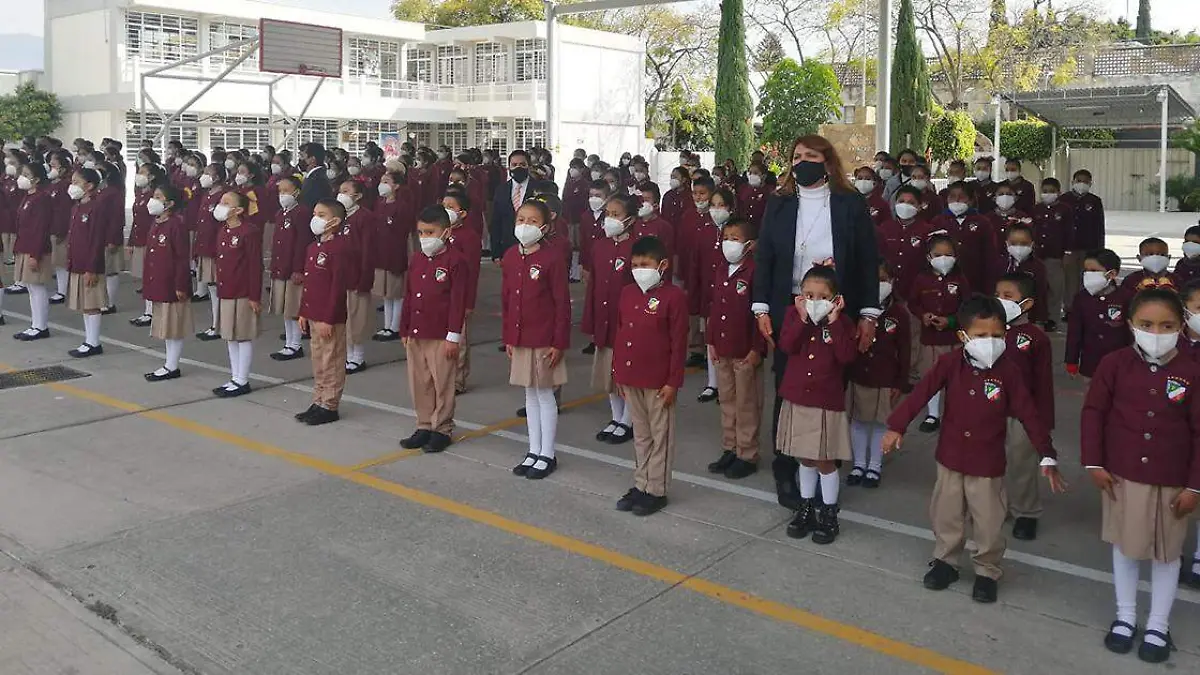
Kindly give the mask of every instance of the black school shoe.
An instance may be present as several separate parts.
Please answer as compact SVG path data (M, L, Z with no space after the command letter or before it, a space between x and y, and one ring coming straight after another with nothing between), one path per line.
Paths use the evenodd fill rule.
M324 408L316 405L316 409L309 414L304 421L308 426L318 426L338 421L340 418L338 411Z
M248 382L237 386L233 389L228 389L223 385L212 390L215 395L220 398L236 398L248 394L252 391Z
M526 476L529 471L539 458L539 455L532 453L527 453L525 457L523 458L521 463L514 467L513 466L512 472L514 475L522 477ZM525 460L533 460L533 463L529 464L525 464Z
M616 502L616 510L623 512L628 512L632 511L634 505L645 493L636 488L632 488Z
M112 315L118 312L117 306L113 305L101 308L100 315Z
M76 348L69 351L68 354L74 358L87 358L103 354L103 349L102 345L92 345L85 343Z
M796 472L799 464L795 459L789 456L776 454L772 462L772 469L776 485L778 505L793 510L799 510L803 503L796 480Z
M146 327L151 325L152 321L152 316L145 314L139 316L129 320L130 324L136 327Z
M958 581L960 577L958 570L953 566L939 559L934 559L929 564L930 570L924 575L923 584L926 589L938 591L944 590L954 583Z
M1109 630L1104 639L1103 644L1110 651L1117 654L1127 654L1132 650L1137 632L1137 627L1122 621L1118 620L1112 623ZM1126 628L1130 631L1130 635L1126 636L1115 632L1118 627L1122 627Z
M1143 634L1142 641L1139 646L1137 654L1138 658L1144 662L1155 664L1162 663L1168 660L1171 652L1176 650L1169 632L1165 635L1159 631L1153 630L1146 630ZM1147 642L1145 638L1151 635L1157 637L1165 642L1165 645L1155 645Z
M786 528L786 533L788 537L795 539L803 539L816 528L816 519L815 500L811 499L801 499L795 516Z
M1190 559L1185 556L1181 559L1180 582L1190 587L1200 589L1200 575L1192 571L1193 566L1200 563L1200 558L1192 558Z
M707 468L708 472L716 474L722 474L730 467L737 458L736 453L730 450L724 450L718 460L708 464Z
M736 458L733 463L724 471L724 477L732 479L739 479L747 477L757 472L757 464Z
M597 433L595 437L597 441L603 442L607 442L611 432L610 427L615 428L618 426L618 421L612 420L604 426L601 431Z
M972 593L972 599L977 602L988 604L996 602L997 598L997 589L998 585L996 580L986 577L976 575Z
M705 387L697 398L697 402L705 403L718 400L719 394L718 389L711 387Z
M812 541L817 544L824 545L833 543L840 532L840 526L837 515L840 509L837 504L822 504L817 508L816 525L812 532Z
M451 445L452 441L451 436L437 432L431 432L428 442L421 449L427 453L438 453L443 451Z
M1024 517L1019 517L1014 520L1012 534L1015 539L1028 541L1036 539L1038 527L1038 521L1036 518Z
M299 348L284 347L278 351L270 353L270 359L277 361L288 361L304 357L303 347Z
M666 496L657 496L643 492L637 501L632 505L632 513L636 516L642 517L651 515L661 510L668 504L668 500Z
M873 489L878 488L881 480L881 476L878 471L868 470L862 480L862 487L869 489Z
M539 456L537 460L546 464L546 468L542 469L536 468L536 462L534 467L530 467L524 477L531 480L540 480L550 475L556 470L557 466L556 458L548 458Z
M315 403L310 405L310 407L304 411L301 412L294 415L294 419L299 422L305 422L310 415L319 407Z
M845 482L847 486L857 486L861 485L866 470L862 467L854 466L847 476Z
M430 441L432 434L431 430L418 429L409 437L398 442L402 448L409 449L415 449L422 448Z
M198 333L194 336L201 341L207 342L221 339L220 333L214 326Z
M160 375L157 371L151 372L144 375L145 380L149 382L157 382L181 378L181 372L178 368L173 370L170 370Z
M940 428L940 418L932 416L927 416L919 427L919 431L926 433L932 433L936 431Z
M609 444L614 445L620 445L632 441L634 437L633 430L631 426L618 423L615 430L604 440ZM618 433L619 430L623 433Z
M56 293L49 298L49 304L54 305L58 305L66 303L66 296L61 294Z
M13 335L13 339L26 342L49 338L50 336L50 332L48 328L39 330L33 333L27 332L20 332Z

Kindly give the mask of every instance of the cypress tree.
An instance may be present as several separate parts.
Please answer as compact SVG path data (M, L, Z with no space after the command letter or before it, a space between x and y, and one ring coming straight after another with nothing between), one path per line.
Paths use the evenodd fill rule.
M732 158L739 168L747 166L754 144L753 131L753 103L750 92L744 20L744 0L722 0L721 11L715 101L716 122L715 139L715 152L717 164Z
M1139 6L1136 25L1136 37L1140 40L1149 39L1151 36L1151 25L1150 0L1139 0Z
M926 62L916 34L912 0L901 0L897 28L897 36L893 62L892 85L891 150L896 153L909 146L922 155L925 150L931 111L931 94Z

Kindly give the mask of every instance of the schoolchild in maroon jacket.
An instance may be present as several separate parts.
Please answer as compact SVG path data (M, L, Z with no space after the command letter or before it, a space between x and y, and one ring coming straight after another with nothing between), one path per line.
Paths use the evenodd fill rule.
M1191 280L1180 291L1180 298L1184 305L1184 325L1177 343L1178 355L1200 365L1200 280ZM1195 588L1200 588L1200 523L1197 527L1197 547L1190 559L1184 558L1180 580Z
M372 340L383 342L398 340L401 306L404 295L404 276L408 265L409 243L415 228L415 213L410 194L403 188L404 176L399 172L387 172L380 177L377 189L379 196L376 205L377 228L375 233L374 252L375 280L372 295L383 300L383 327L374 333Z
M1177 286L1182 287L1195 279L1200 278L1200 225L1188 227L1185 232L1182 246L1183 256L1178 260L1172 273Z
M350 178L341 182L337 199L346 210L347 214L338 235L351 238L351 248L360 256L354 282L347 291L347 360L345 366L348 375L365 370L365 345L371 334L370 329L374 306L371 299L371 292L374 284L375 268L374 264L376 221L374 213L362 207L363 184Z
M1042 181L1041 201L1031 211L1035 241L1035 254L1043 263L1046 270L1047 295L1039 298L1039 303L1044 305L1042 313L1047 317L1046 332L1053 332L1064 310L1065 276L1064 260L1068 244L1074 239L1074 208L1061 200L1061 185L1056 178L1047 178Z
M14 339L25 341L37 340L48 337L49 290L48 285L52 281L54 270L51 259L51 231L53 212L53 204L46 187L47 175L42 163L35 162L22 165L15 183L23 195L14 213L17 230L12 251L15 255L14 283L27 290L30 304L31 326L24 331L13 335Z
M895 217L886 219L877 227L876 232L880 256L889 264L895 275L893 292L903 300L909 297L915 280L919 272L927 268L927 242L933 231L931 224L920 215L920 191L908 184L897 189L895 196Z
M197 289L192 298L194 302L211 300L211 327L195 336L200 340L205 341L220 339L218 328L219 298L212 295L217 286L216 273L217 237L221 224L214 216L214 212L228 188L226 181L227 174L223 164L213 163L204 168L198 180L199 192L190 199L189 212L194 219L189 223L189 229L194 232L192 254L195 260ZM195 160L189 159L189 165Z
M339 235L346 215L345 207L337 200L320 200L312 210L310 220L304 226L308 234L303 266L303 278L297 330L307 330L311 335L310 347L313 370L313 399L309 408L294 417L312 427L340 420L339 405L345 386L347 353L346 330L348 291L357 283L361 254L354 247L354 238Z
M1143 240L1139 245L1139 251L1138 260L1143 268L1126 276L1122 282L1121 287L1132 294L1150 288L1165 288L1171 290L1177 290L1179 286L1173 275L1167 272L1170 262L1169 247L1165 241L1156 237L1150 237Z
M479 192L479 187L468 183L468 171L461 167L455 167L450 174L450 182L445 189L447 194L454 192L465 194L473 205L482 204L483 200L477 199L475 194ZM455 223L459 228L464 227L475 232L481 237L484 223L482 209L467 209L462 223ZM532 192L532 186L538 181L530 181L530 192Z
M993 259L989 279L993 287L1000 278L1009 273L1016 272L1023 273L1033 278L1038 298L1047 297L1048 293L1045 267L1042 261L1033 255L1035 242L1032 228L1024 223L1014 223L1007 228L1005 246L1002 253ZM1030 318L1036 322L1047 322L1047 308L1034 305Z
M569 346L570 322L570 300L567 261L561 248L545 246L543 242L553 215L543 202L533 199L525 202L516 213L515 235L519 245L508 248L502 260L502 303L503 341L511 362L510 384L524 388L526 415L529 434L529 449L523 460L513 468L513 474L530 479L542 479L554 472L557 466L555 447L558 412L555 389L566 383L567 377L564 355Z
M1167 660L1173 648L1169 630L1170 614L1180 576L1182 548L1190 527L1188 518L1200 501L1200 400L1195 389L1200 379L1200 365L1178 355L1177 344L1184 321L1184 310L1178 295L1168 289L1142 290L1131 302L1130 313L1135 345L1109 354L1099 366L1087 392L1081 418L1081 461L1101 493L1103 541L1112 544L1117 616L1103 642L1109 650L1123 654L1131 651L1138 628L1137 602L1140 561L1151 560L1151 604L1138 652L1139 659L1156 664Z
M1074 207L1074 237L1068 247L1068 253L1064 261L1066 285L1065 296L1068 312L1079 287L1084 256L1090 251L1105 247L1105 219L1102 199L1092 193L1092 174L1087 169L1080 169L1074 173L1070 190L1063 193L1059 198Z
M23 196L17 187L16 183L20 166L28 161L18 149L5 150L4 168L5 172L0 177L0 249L5 255L5 264L13 264L15 258L12 253L17 231L15 220L16 209Z
M50 156L47 189L52 201L52 222L51 229L52 263L55 268L56 287L55 292L50 298L50 305L65 303L68 286L69 272L67 268L67 242L74 202L69 192L73 172L69 156L62 150Z
M930 227L932 233L946 233L954 239L961 267L973 288L986 288L988 263L994 255L993 242L990 234L992 226L988 219L973 206L968 183L957 182L947 187L945 199L946 210L932 220Z
M1027 275L1016 272L1004 275L996 282L995 293L1005 309L1008 328L1006 335L1006 354L1016 362L1032 396L1044 427L1051 432L1055 426L1055 408L1053 374L1053 357L1049 337L1028 317L1038 301L1035 282ZM1014 518L1013 535L1016 539L1031 540L1036 538L1038 520L1042 513L1037 454L1029 438L1016 420L1010 418L1006 442L1008 465L1006 479L1009 513Z
M941 199L932 183L930 170L927 166L919 164L914 166L908 184L919 191L919 217L924 220L931 220L943 211L944 206Z
M109 303L106 287L103 281L105 269L105 249L109 234L107 221L110 211L98 197L101 176L94 170L84 168L75 171L68 192L74 201L68 238L67 268L69 272L67 302L69 309L83 313L85 336L80 346L67 353L76 358L84 358L102 354L103 350L100 340L101 309Z
M995 194L995 207L993 211L986 213L988 224L989 250L995 254L1004 254L1006 232L1011 225L1018 224L1032 225L1032 219L1026 211L1020 210L1016 207L1017 199L1012 187L1005 182L997 186Z
M481 264L481 239L479 234L466 225L473 210L473 203L465 192L460 188L448 190L442 201L451 221L451 229L446 243L461 255L468 268L466 318L460 332L462 336L462 348L459 353L455 384L457 394L465 394L470 371L469 327L476 305Z
M887 429L886 420L903 393L911 390L910 371L912 333L909 326L914 321L903 301L894 291L895 276L887 262L881 262L879 268L880 300L883 311L878 319L875 338L866 352L860 352L849 370L848 414L850 421L850 436L854 465L846 480L847 487L861 485L866 488L878 488L882 472L882 438Z
M120 273L124 270L125 233L125 194L124 177L121 170L115 165L106 161L98 165L104 184L98 197L106 203L110 212L107 218L109 229L105 252L106 267L105 272L105 280L108 299L108 305L102 309L101 313L106 315L116 313L116 298L119 287Z
M419 212L416 225L421 251L410 259L404 301L402 305L400 330L407 355L408 380L416 414L416 431L400 444L407 449L421 448L426 452L441 452L450 445L456 399L455 384L459 349L463 348L461 331L466 316L469 270L461 254L446 243L450 233L450 220L445 207L433 204Z
M587 210L580 214L578 230L578 242L583 280L585 284L585 298L591 296L592 281L592 268L594 260L592 249L595 243L604 238L603 224L606 217L604 205L611 195L608 183L602 180L596 180L590 185ZM586 335L592 336L587 327L592 325L591 304L586 302L580 328ZM592 355L595 350L595 342L590 342L582 350L583 354Z
M611 375L631 419L635 453L634 487L618 500L615 508L645 517L660 510L666 505L675 452L675 405L678 391L683 382L687 335L687 311L685 294L680 288L662 281L663 273L669 264L665 247L654 237L645 237L632 244L630 258L635 283L624 286L619 295Z
M721 229L738 210L733 191L727 187L720 187L713 193L708 214L713 223L713 227L704 227L697 231L692 243L693 251L690 267L691 274L684 284L688 289L689 314L697 317L697 323L702 325L706 320L711 302L712 290L719 268L727 264L722 254L722 238ZM707 375L706 385L696 399L700 402L717 401L718 395L716 368L704 350Z
M722 264L718 269L712 287L706 334L710 360L717 373L722 429L722 455L707 467L709 471L735 480L756 473L759 459L759 433L763 407L762 364L767 351L766 341L758 330L751 308L754 261L753 249L757 238L757 228L745 218L734 217L722 227Z
M142 163L134 177L135 194L132 206L132 222L125 253L132 275L139 280L143 277L145 249L148 233L154 222L154 217L147 211L147 203L153 197L154 191L158 186L167 183L166 175L163 169L155 163ZM131 324L137 326L149 326L151 321L151 302L143 297L144 307L142 315L130 320ZM182 212L182 202L178 211Z
M569 164L567 177L564 181L562 198L564 211L568 216L571 226L579 223L578 219L586 207L589 194L590 180L584 159L574 158Z
M662 197L661 215L678 231L684 212L692 207L692 201L690 174L682 165L671 170L669 188Z
M1016 198L1015 208L1024 213L1029 213L1037 202L1036 186L1022 176L1022 163L1016 159L1007 159L1005 163L1005 179L1002 185L1006 185L1011 188Z
M293 176L285 176L278 179L275 186L279 208L275 209L273 225L273 238L269 268L271 288L271 312L282 316L284 327L284 343L281 349L270 354L273 360L286 361L303 357L302 334L298 321L304 280L304 268L308 246L314 239L308 225L312 219L312 209L299 202L300 180Z
M1065 368L1072 377L1079 375L1090 378L1103 357L1130 344L1132 336L1128 327L1128 305L1134 293L1118 285L1117 278L1121 265L1121 258L1109 248L1088 252L1083 261L1082 287L1073 302L1074 310L1069 314L1065 350Z
M970 294L969 282L958 265L954 241L948 235L934 235L928 242L929 267L918 274L908 299L908 310L921 326L919 339L921 343L917 371L923 377L941 356L957 348L962 343L956 332L958 328L956 320L959 307ZM941 393L933 393L929 400L928 413L920 428L925 433L936 431L940 424Z
M226 398L241 396L250 392L249 379L254 339L258 336L263 282L262 232L245 218L250 206L250 200L245 194L235 191L227 191L212 215L221 225L217 235L216 256L217 297L220 304L218 329L222 339L226 341L231 365L231 380L212 391L217 397Z
M641 190L638 214L638 220L634 227L633 235L635 240L647 236L653 236L660 240L667 249L669 258L673 257L675 249L674 242L674 226L660 215L658 205L661 199L658 186L650 181ZM669 266L663 279L667 283L672 283L672 271Z
M898 447L910 422L937 392L946 391L946 417L936 446L937 479L932 493L930 511L935 542L932 566L924 578L924 587L941 591L959 579L958 563L966 543L966 522L970 519L976 548L973 558L976 577L972 596L976 602L995 603L1006 543L1003 535L1006 458L1005 444L1009 417L1020 420L1041 459L1041 469L1055 493L1065 490L1066 484L1058 470L1055 450L1018 367L1013 359L1005 357L1005 310L996 298L976 296L964 303L960 311L958 336L965 349L942 355L909 396L904 399L889 418L883 445L885 454Z
M583 332L591 335L595 345L591 381L593 389L608 394L611 416L610 420L596 435L596 440L616 445L632 440L631 410L616 390L612 376L614 353L617 345L618 319L622 289L634 282L630 258L635 241L632 235L639 200L629 195L619 195L609 198L605 205L604 238L595 242L592 247L593 260L584 315L585 321Z
M788 364L777 395L783 399L776 442L778 451L799 461L797 476L802 504L787 529L788 537L803 538L812 532L814 544L829 544L835 540L840 530L837 514L840 483L838 463L852 460L846 404L845 373L858 356L854 323L842 313L844 302L838 292L835 272L832 268L817 266L807 272L802 281L800 294L785 315L777 348L789 355ZM820 485L821 505L815 502L818 481Z
M675 242L679 267L676 271L689 297L689 350L688 367L699 367L707 364L698 304L704 290L700 286L696 268L701 257L699 240L702 232L720 232L711 214L712 200L717 191L714 181L701 170L696 170L692 183L693 208L686 210L676 233Z
M891 207L883 196L879 188L881 183L873 170L869 167L859 167L855 172L855 178L854 185L867 201L869 213L876 227L890 219L893 214Z
M186 207L181 189L164 181L153 189L146 208L152 219L146 238L142 295L151 305L151 337L165 341L166 358L165 365L143 376L149 383L181 378L179 363L185 338L193 331L192 320L190 262L190 233L182 215Z
M938 192L938 195L944 206L948 201L949 186L966 181L967 173L966 162L960 159L956 159L951 161L946 170L947 186Z
M745 183L739 187L737 194L737 200L740 215L748 220L753 227L757 229L761 224L770 190L766 180L767 168L760 162L752 162L747 170Z

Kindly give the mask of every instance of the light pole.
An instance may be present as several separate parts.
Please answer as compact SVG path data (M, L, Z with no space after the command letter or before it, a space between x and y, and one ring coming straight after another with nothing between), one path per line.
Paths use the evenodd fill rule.
M1159 188L1159 213L1166 212L1167 200L1167 161L1168 139L1169 105L1168 89L1164 87L1156 94L1156 100L1160 103L1161 107Z

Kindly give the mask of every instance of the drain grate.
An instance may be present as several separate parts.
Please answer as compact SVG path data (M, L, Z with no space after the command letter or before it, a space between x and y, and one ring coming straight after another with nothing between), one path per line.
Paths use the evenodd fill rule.
M0 390L30 386L89 377L91 374L60 365L51 366L14 371L0 373Z

